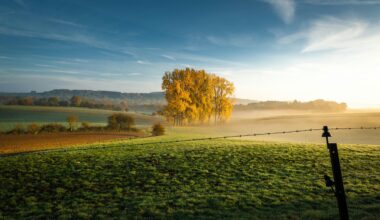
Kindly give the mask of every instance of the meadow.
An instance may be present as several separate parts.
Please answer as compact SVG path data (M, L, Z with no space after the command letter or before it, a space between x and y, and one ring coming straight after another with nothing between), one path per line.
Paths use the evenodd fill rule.
M163 144L135 145L137 144L186 138L185 134L177 136L173 135L152 138L118 141L118 142L47 152L24 154L0 158L0 218L51 218L56 219L121 218L144 219L314 219L338 219L337 205L333 193L324 185L323 174L331 174L330 162L326 146L313 144L297 144L253 141L233 139ZM345 145L339 147L350 215L354 219L380 219L380 146L360 145Z

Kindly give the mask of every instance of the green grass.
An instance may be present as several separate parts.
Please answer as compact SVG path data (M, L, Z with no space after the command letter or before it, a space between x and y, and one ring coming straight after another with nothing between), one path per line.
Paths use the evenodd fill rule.
M328 152L324 145L302 144L292 144L243 140L221 140L137 146L133 144L189 137L187 133L161 137L119 142L69 150L27 154L1 158L0 163L0 218L60 218L64 219L71 218L86 219L90 218L167 219L332 219L338 218L336 202L331 192L325 186L322 178L324 174L331 174L331 170ZM358 145L350 146L339 146L342 167L351 219L380 219L380 146Z
M69 115L77 115L79 122L89 122L93 125L105 125L107 122L107 117L114 113L121 113L115 111L83 108L69 107L56 107L34 106L12 106L0 105L0 131L6 131L11 129L17 124L25 125L32 123L42 124L51 123L61 123L66 124L66 120ZM144 126L151 125L155 122L160 120L160 118L141 114L137 113L127 113L134 117L136 122L137 126Z

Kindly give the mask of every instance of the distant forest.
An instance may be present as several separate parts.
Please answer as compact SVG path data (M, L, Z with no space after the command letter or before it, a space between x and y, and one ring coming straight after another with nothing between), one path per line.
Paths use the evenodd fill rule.
M57 89L51 91L41 92L37 92L33 91L25 93L0 93L0 103L4 103L3 104L13 98L23 98L27 97L40 98L45 98L56 97L62 100L68 101L70 99L74 96L79 96L86 99L101 100L117 101L119 102L124 101L128 101L129 104L165 104L164 93L162 92L140 93L126 93L110 91L79 90Z
M108 91L76 90L58 89L53 91L41 92L13 93L0 93L0 104L7 105L26 105L49 106L75 106L93 108L117 110L125 110L151 113L159 111L166 105L165 94L164 92L141 93L125 93ZM303 102L295 101L291 102L273 101L269 101L259 102L250 100L246 100L234 98L234 110L242 111L251 110L304 110L320 112L341 112L347 110L347 105L344 103L339 103L332 101L318 100L307 102ZM80 104L74 104L72 98L75 97L80 97Z
M327 112L344 112L347 108L347 103L339 103L332 101L327 101L320 99L308 102L303 102L295 101L291 102L277 101L270 101L250 103L245 105L235 105L234 110L238 111L259 110L300 110L304 111Z
M59 89L50 91L37 93L33 91L28 93L0 93L0 104L9 105L25 105L32 106L30 105L43 106L70 106L114 110L125 111L130 110L134 111L147 112L151 113L160 110L165 103L164 95L162 92L142 93L125 93L108 91L76 90Z

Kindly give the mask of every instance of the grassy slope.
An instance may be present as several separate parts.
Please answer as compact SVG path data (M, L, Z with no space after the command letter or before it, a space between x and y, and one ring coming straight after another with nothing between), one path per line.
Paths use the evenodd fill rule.
M0 217L44 217L83 218L112 216L117 217L144 217L189 219L208 218L239 218L252 219L256 218L273 219L293 218L312 219L337 218L337 209L335 199L329 190L325 188L323 180L314 180L331 171L327 149L322 145L287 144L255 142L244 140L224 140L136 146L132 143L187 137L183 135L122 142L104 145L107 148L93 148L63 152L22 155L0 159ZM380 165L380 146L340 146L341 162L346 183L350 214L356 219L361 218L378 219L380 206L380 176L368 178L379 173Z

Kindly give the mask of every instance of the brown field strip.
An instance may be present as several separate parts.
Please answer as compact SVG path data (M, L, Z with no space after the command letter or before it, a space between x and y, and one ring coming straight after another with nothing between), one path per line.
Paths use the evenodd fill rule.
M86 144L90 144L109 141L119 139L130 138L143 137L143 133L131 132L78 132L72 133L67 132L63 133L50 133L34 135L25 134L23 135L0 135L0 154L5 154L23 152L41 150L52 149L72 146Z

